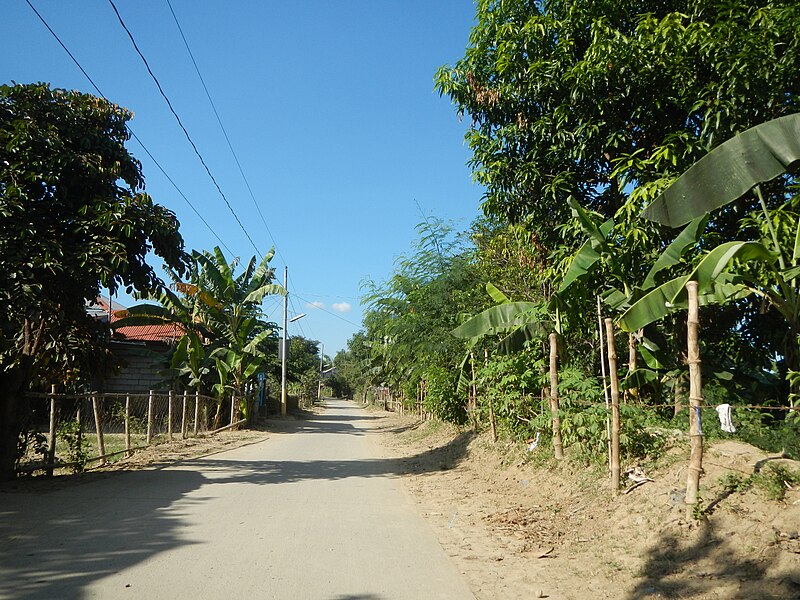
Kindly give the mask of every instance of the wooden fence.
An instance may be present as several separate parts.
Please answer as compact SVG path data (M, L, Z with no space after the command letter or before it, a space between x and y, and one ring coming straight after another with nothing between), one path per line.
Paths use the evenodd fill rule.
M210 435L245 424L256 414L257 396L253 390L243 398L236 397L224 400L187 391L180 392L152 390L143 394L106 393L94 392L81 394L29 393L27 399L31 406L31 420L28 429L36 448L30 447L18 464L17 473L43 471L52 476L54 469L69 467L82 467L91 462L105 463L121 457L130 457L134 451L151 445L195 436Z

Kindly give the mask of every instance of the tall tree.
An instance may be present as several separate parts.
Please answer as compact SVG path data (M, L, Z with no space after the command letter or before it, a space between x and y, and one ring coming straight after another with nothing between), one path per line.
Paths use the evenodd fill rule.
M54 89L45 84L0 86L0 328L0 479L13 478L19 434L25 418L24 392L38 379L64 380L70 357L79 348L98 348L97 326L85 313L85 303L98 297L102 286L114 292L119 287L155 294L164 285L152 267L146 263L146 255L151 250L179 273L184 269L185 254L175 215L145 195L140 163L124 148L129 136L126 124L133 114L105 100L77 92Z
M627 203L629 191L635 187L633 210L637 215L643 204L655 197L665 184L720 142L760 122L797 111L800 104L800 5L789 0L478 0L477 18L464 59L437 73L437 88L474 122L467 135L477 180L486 186L485 212L513 221L532 215L544 235L571 217L566 198L573 195L581 205L609 218Z

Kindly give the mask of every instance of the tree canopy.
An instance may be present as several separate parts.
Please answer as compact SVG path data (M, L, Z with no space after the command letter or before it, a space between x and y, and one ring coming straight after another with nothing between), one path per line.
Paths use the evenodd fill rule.
M800 25L800 8L795 2L758 0L479 0L476 21L465 56L453 66L443 67L437 74L437 90L452 99L460 113L473 119L467 139L472 151L475 179L486 187L484 211L514 222L530 215L544 228L558 225L571 216L566 199L573 195L584 206L610 218L632 197L635 214L672 179L720 142L761 122L797 111L800 107L800 45L796 33Z
M47 84L0 85L0 328L0 439L0 476L8 477L15 458L16 434L20 428L19 393L39 376L62 382L83 370L89 372L96 361L90 350L98 348L98 330L85 311L86 302L95 300L104 286L113 292L120 287L154 294L164 285L146 258L151 251L180 273L184 270L185 258L177 217L145 193L141 165L124 146L130 135L126 127L132 113L103 99L79 92L51 89Z

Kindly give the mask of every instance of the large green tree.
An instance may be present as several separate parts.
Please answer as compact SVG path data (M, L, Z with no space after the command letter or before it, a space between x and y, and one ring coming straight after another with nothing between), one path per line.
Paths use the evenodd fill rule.
M518 223L535 234L538 252L552 261L556 285L585 238L568 200L594 215L597 225L608 223L604 236L613 243L616 262L597 262L579 286L570 288L573 324L583 331L590 330L594 296L613 287L640 285L674 232L639 218L642 209L693 163L733 135L770 119L797 112L800 106L800 5L792 1L746 0L478 0L477 19L464 58L437 73L437 89L452 99L460 113L473 121L466 137L473 151L472 165L476 179L485 186L484 212L503 223ZM749 300L734 306L712 308L705 317L727 347L765 346L761 359L781 351L756 302ZM736 237L743 217L760 208L758 200L750 193L710 217L699 250ZM768 210L783 206L790 194L794 178L785 176L761 187ZM681 350L678 337L668 336L666 351L676 355Z
M126 127L132 113L105 100L78 92L52 89L46 84L0 86L0 332L0 479L13 478L18 439L26 414L24 392L38 381L63 381L81 368L90 372L90 364L74 360L76 356L90 356L100 341L96 324L85 313L85 303L97 298L103 286L113 292L120 287L154 294L164 285L145 258L151 250L179 273L184 267L183 243L174 214L145 195L141 165L124 146L130 135Z
M437 89L452 99L460 112L473 120L467 139L474 153L472 161L476 179L486 187L485 212L514 221L532 214L544 234L570 218L567 198L572 195L584 206L609 218L626 204L630 190L635 189L633 209L637 215L643 203L652 198L673 178L714 147L734 134L769 119L798 111L800 104L800 4L786 0L478 0L477 18L464 59L437 72Z

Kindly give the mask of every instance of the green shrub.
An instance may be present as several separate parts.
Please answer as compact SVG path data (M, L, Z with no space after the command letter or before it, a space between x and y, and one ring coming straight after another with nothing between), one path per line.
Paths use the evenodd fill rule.
M464 424L467 420L467 413L464 401L458 397L455 391L456 380L454 374L450 371L441 367L434 366L427 369L425 375L427 383L427 394L425 398L425 409L439 419L457 424Z
M76 420L65 420L60 423L57 430L57 438L61 438L66 444L68 462L73 463L71 468L74 473L79 473L84 471L89 457L89 442L81 435L80 423Z

